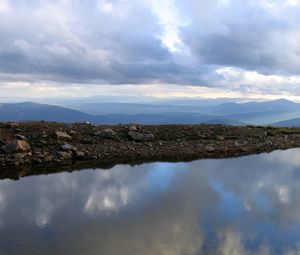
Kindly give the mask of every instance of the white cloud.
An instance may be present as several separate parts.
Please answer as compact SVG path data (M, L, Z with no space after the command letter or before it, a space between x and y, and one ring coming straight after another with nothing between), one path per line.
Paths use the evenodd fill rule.
M244 91L248 93L261 93L262 95L295 96L299 96L300 79L300 75L287 75L267 74L263 74L256 71L244 71L246 70L230 67L223 67L216 70L216 73L220 75L223 78L219 85L223 85L225 87L229 87L228 84L230 84L230 89L236 89L239 91Z
M176 0L157 1L153 0L133 0L53 1L14 1L0 0L0 87L1 95L8 96L7 84L11 85L10 93L18 95L15 84L29 82L34 95L38 95L37 85L43 90L47 87L54 97L60 91L64 96L71 96L75 92L67 91L67 87L81 87L82 95L89 95L98 91L106 93L108 85L123 85L132 84L145 95L154 94L159 97L176 96L196 96L204 91L211 90L208 94L236 96L243 95L247 97L298 97L300 93L299 84L300 69L299 52L300 29L299 0L276 1L262 0L247 1L235 0L215 0L211 1L197 0L180 1ZM103 89L90 89L95 85L99 85ZM111 91L115 89L117 94L122 88L113 87ZM137 86L145 85L143 90ZM197 85L198 89L190 88Z
M289 188L286 186L281 186L276 189L276 190L278 194L278 197L281 203L286 204L288 204L290 201L290 195Z
M170 49L171 53L172 52L182 51L183 44L181 40L179 35L179 31L180 27L185 25L186 23L181 16L180 16L174 1L172 0L167 0L159 2L154 0L147 0L148 4L157 17L162 27L163 31L162 35L160 36L163 44Z
M0 15L1 13L3 14L9 11L10 10L10 6L8 0L0 0Z
M287 1L286 5L291 6L298 6L300 3L300 1L298 0L287 0Z

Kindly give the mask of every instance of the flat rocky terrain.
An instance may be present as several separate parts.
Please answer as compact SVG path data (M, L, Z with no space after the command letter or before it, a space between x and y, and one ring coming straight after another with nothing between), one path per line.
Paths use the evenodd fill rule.
M143 126L135 124L110 126L96 125L85 123L68 124L45 122L27 122L25 123L0 123L0 178L5 176L9 171L16 171L20 174L22 167L40 169L56 166L76 166L90 163L96 164L133 163L143 161L184 161L203 158L217 158L237 156L270 151L278 149L284 149L300 147L300 129L294 128L282 128L249 126L245 127L214 125L152 125Z

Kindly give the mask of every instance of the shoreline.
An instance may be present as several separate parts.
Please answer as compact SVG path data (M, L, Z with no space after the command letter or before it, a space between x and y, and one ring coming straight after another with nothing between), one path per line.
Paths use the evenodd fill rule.
M138 160L134 161L130 160L118 160L110 161L88 160L80 161L76 160L74 161L69 160L57 163L48 163L44 165L24 165L15 167L15 166L0 168L0 180L8 179L13 180L19 180L26 177L44 175L49 175L59 173L70 173L88 169L93 170L109 170L117 165L128 165L135 166L143 164L158 162L163 163L188 163L197 160L217 160L244 157L254 155L258 155L264 153L269 153L282 150L295 149L300 147L293 147L295 148L282 149L278 149L272 150L253 153L240 153L233 155L213 155L209 157L197 157L181 158L173 159L175 158L170 158L147 160Z
M249 126L244 127L215 125L140 125L136 124L126 125L95 125L79 123L67 124L48 122L27 122L23 123L0 123L0 178L4 178L10 171L12 176L26 168L28 169L59 168L64 166L69 169L86 161L88 165L92 165L162 161L187 161L199 159L234 157L300 147L300 128L284 128Z

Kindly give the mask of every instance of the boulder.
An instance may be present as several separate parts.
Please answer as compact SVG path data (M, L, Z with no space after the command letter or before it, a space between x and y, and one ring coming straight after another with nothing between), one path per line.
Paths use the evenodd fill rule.
M17 141L10 142L5 145L1 147L1 150L7 153L14 153L23 152L27 152L31 150L31 146L30 145L27 141L23 140L15 140Z
M141 133L133 131L129 131L128 133L129 137L135 141L150 141L154 139L154 135L151 133Z
M113 130L109 128L105 129L104 129L96 132L95 135L96 136L103 138L113 139L117 137L117 133Z
M64 141L68 140L72 140L72 137L65 132L58 131L54 133L56 134L58 140Z

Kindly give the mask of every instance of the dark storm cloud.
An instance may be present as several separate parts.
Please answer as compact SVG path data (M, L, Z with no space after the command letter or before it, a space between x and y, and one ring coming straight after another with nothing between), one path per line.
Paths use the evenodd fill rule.
M126 84L163 83L206 86L232 86L224 83L225 76L216 70L226 67L234 67L240 70L250 70L270 74L299 74L300 66L300 24L298 14L300 10L296 0L284 1L257 0L253 1L228 0L218 1L189 0L185 1L167 0L175 6L177 14L182 20L171 19L172 29L177 33L182 44L175 53L162 41L168 22L163 24L159 15L168 17L168 10L162 11L157 15L152 4L155 0L132 1L120 0L77 1L65 0L48 1L44 0L19 1L13 0L0 0L0 77L13 80L17 77L28 81L47 80L55 82L74 83Z

